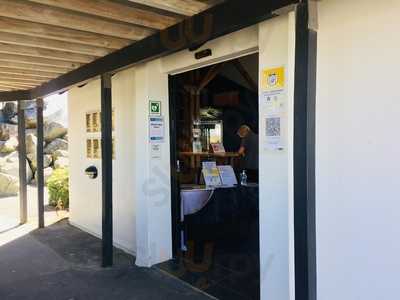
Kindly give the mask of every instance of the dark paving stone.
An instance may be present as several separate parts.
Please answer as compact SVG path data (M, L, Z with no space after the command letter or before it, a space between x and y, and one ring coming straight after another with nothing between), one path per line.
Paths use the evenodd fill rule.
M32 236L27 235L0 247L0 288L7 284L11 284L20 280L25 280L37 276L41 276L48 273L55 273L65 270L69 267L68 263L53 251L31 237Z
M100 250L101 244L100 240L68 225L67 220L59 223L32 233L0 247L0 299L15 300L121 300L125 299L129 300L188 299L202 300L210 298L156 269L139 268L133 265L134 258L116 248L115 262L116 266L105 269L99 267L101 262Z

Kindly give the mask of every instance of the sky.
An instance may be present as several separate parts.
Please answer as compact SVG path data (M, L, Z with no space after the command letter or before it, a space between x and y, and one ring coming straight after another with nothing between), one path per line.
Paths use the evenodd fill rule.
M68 92L66 92L60 95L58 94L50 96L45 98L45 102L47 103L47 106L44 112L44 117L46 118L50 117L51 118L56 118L58 122L65 126L66 127L68 127L68 107L67 102L68 96Z

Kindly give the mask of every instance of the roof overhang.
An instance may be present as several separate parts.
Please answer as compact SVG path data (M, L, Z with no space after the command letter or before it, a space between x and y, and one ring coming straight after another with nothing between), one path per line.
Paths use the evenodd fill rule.
M0 101L16 101L36 99L63 92L74 86L83 84L105 73L113 73L131 66L177 52L189 48L195 49L208 41L266 20L278 15L283 8L297 4L301 0L259 0L249 1L244 9L242 0L231 0L217 5L167 28L157 32L143 39L105 56L97 59L76 69L31 89L4 92L0 92Z

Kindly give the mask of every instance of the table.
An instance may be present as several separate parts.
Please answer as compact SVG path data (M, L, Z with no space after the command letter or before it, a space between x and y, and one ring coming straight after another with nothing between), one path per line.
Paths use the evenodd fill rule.
M181 233L181 248L185 251L185 242L188 234L204 240L210 235L217 233L218 226L223 225L227 225L234 230L236 226L244 222L258 218L259 202L259 193L258 184L250 184L245 186L240 185L232 187L225 187L190 189L181 191L181 222L185 224L184 229Z
M198 152L200 153L192 152L180 152L179 155L182 158L189 158L190 163L190 167L196 171L195 174L195 182L198 183L200 182L201 164L202 159L223 159L225 163L229 163L233 168L235 164L235 159L240 157L240 155L236 152L213 153L207 152Z

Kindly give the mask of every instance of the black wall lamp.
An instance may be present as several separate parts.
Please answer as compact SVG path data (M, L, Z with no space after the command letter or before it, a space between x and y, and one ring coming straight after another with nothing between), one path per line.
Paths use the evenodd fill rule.
M95 166L91 166L87 168L86 168L85 173L90 179L94 179L97 178L98 174L98 171L96 167Z

